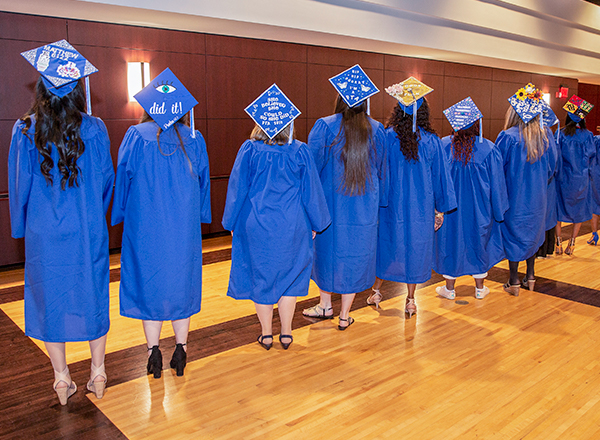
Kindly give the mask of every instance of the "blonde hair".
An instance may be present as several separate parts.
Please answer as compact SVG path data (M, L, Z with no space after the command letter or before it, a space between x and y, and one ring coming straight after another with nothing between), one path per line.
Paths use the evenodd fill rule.
M289 140L291 134L293 137L293 133L290 133L290 128L292 124L290 124L270 140L267 134L256 124L251 133L250 139L256 141L262 141L266 144L271 145L282 145L287 144Z
M540 119L541 115L537 115L527 123L524 123L520 116L516 112L511 105L506 113L504 130L517 126L519 127L519 132L527 150L527 162L534 163L546 152L548 145L548 140L546 132L540 125Z

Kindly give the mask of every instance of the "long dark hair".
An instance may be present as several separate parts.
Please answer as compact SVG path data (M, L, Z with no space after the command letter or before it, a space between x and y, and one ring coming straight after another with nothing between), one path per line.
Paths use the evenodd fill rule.
M189 113L184 114L173 126L176 133L183 153L188 163L189 170L193 175L193 169L191 161L189 157L185 148L184 143L177 126L179 123L190 127L190 118ZM170 156L174 154L176 150L169 154L165 154L162 150L160 143L160 135L163 131L161 127L157 123L158 128L156 137L158 146L160 153L164 156ZM140 120L140 123L150 122L154 122L151 116L145 111Z
M451 144L452 148L453 158L457 161L461 162L465 165L469 163L472 157L473 148L475 144L476 139L479 134L479 124L476 122L467 128L456 131L452 136Z
M36 95L33 105L21 119L25 125L21 132L27 136L32 123L32 115L35 119L35 132L33 141L42 159L40 166L41 172L49 186L53 185L53 178L50 172L54 166L54 162L51 156L53 144L57 149L59 158L57 166L61 176L61 189L65 190L67 185L71 187L78 186L78 175L80 170L76 162L85 150L85 145L80 136L80 128L82 121L82 113L85 107L85 97L81 81L77 82L75 89L63 97L59 97L49 92L40 76L36 85Z
M585 119L582 119L578 122L576 122L567 114L565 122L565 126L563 132L565 136L571 136L575 135L578 127L584 130L587 130L586 126Z
M386 128L393 127L400 142L400 148L406 160L417 162L419 161L418 152L418 144L421 139L420 131L412 132L413 116L405 112L398 103L395 107L391 115L386 124ZM423 102L417 112L417 127L426 132L436 134L430 123L430 111L427 99L423 97Z
M337 145L343 136L345 142L340 153L340 159L344 165L344 181L340 186L346 196L365 195L367 185L371 185L371 164L373 159L375 146L373 140L372 127L369 118L366 113L367 107L366 101L351 108L344 101L339 95L336 100L334 112L343 115L340 130L330 147Z

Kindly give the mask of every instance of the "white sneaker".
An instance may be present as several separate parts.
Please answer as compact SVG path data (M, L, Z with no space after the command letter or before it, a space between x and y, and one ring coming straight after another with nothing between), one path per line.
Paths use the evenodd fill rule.
M436 292L438 295L451 300L455 299L455 290L448 290L445 286L441 286L436 288Z
M476 295L475 295L477 299L482 299L486 297L490 292L489 288L485 286L481 289L476 288Z

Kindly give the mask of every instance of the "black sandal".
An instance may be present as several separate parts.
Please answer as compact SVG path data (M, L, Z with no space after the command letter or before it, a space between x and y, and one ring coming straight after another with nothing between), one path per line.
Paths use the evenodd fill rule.
M347 326L344 326L338 325L338 329L342 331L346 330L349 326L353 324L356 321L351 317L349 315L348 319L340 318L339 317L339 321L349 322Z
M153 374L154 378L157 379L161 377L163 363L162 362L162 355L158 345L155 345L147 350L152 352L148 358L147 369L147 374Z
M287 350L293 341L293 337L292 335L288 335L280 334L279 336L279 340L284 350ZM290 342L289 343L285 343L281 340L284 338L289 338L290 340Z
M267 351L271 349L273 345L273 336L271 335L260 335L257 340L258 343ZM270 338L271 339L271 343L269 344L263 343L264 339L268 339Z

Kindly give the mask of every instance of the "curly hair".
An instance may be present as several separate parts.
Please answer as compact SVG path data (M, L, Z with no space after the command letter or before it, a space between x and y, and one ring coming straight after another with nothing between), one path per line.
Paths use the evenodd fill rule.
M85 97L81 81L77 83L75 89L63 97L56 96L48 91L41 76L36 83L36 94L33 105L21 119L24 123L23 133L26 137L32 123L32 115L35 119L35 132L33 141L42 159L40 166L41 172L49 186L53 185L53 178L50 171L54 168L54 161L51 156L53 144L57 149L59 158L57 166L61 176L61 189L65 190L67 185L71 187L78 186L78 175L80 170L76 162L85 150L85 145L80 136L80 128L85 105Z
M452 136L452 140L451 142L453 157L456 161L461 162L465 165L469 163L472 157L473 148L477 137L479 134L479 124L474 122L470 127L456 131Z
M391 115L386 124L386 128L393 127L400 142L400 149L407 161L419 162L418 151L418 146L421 139L421 130L430 133L436 134L430 123L430 110L427 99L423 97L423 102L417 112L417 127L420 129L415 132L412 131L413 117L404 111L398 102Z

